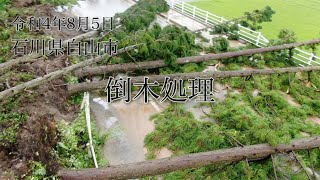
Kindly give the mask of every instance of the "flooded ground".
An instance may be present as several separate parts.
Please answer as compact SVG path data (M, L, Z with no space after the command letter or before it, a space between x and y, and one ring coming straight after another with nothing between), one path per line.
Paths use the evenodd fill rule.
M78 15L76 16L89 17L100 17L98 18L106 17L110 17L114 16L117 13L119 13L123 12L135 3L134 1L130 0L87 0L83 1L78 1L78 5L73 6L71 10L72 13Z
M110 165L115 165L143 161L145 160L146 149L144 147L144 139L146 135L154 130L154 123L150 119L151 116L162 111L164 108L153 102L145 104L139 99L130 103L126 103L121 101L115 102L108 104L103 97L93 97L91 104L91 109L95 118L95 122L102 133L109 133L110 135L103 148L104 157L108 160ZM164 156L169 153L165 152L160 153Z
M164 110L167 105L163 104L159 105L153 101L151 103L145 104L139 99L128 104L120 101L108 104L103 97L96 96L91 99L91 110L94 116L96 125L100 129L102 133L109 133L110 135L103 148L103 155L108 161L110 165L116 165L144 161L145 159L146 150L144 147L144 139L146 135L154 130L154 123L150 119L151 116ZM78 5L72 7L71 12L77 16L90 17L109 17L113 16L117 13L123 12L135 3L131 0L87 0L85 1L79 1ZM178 24L182 26L187 26L192 31L196 31L207 28L205 26L189 18L185 17L178 13L171 10L166 14L158 15L155 22L159 23L161 27L164 27L171 23ZM185 104L186 110L191 112L198 121L209 121L214 123L216 121L207 117L206 114L209 114L211 110L211 106L201 106L201 102L190 101ZM221 84L215 83L215 88L214 99L217 101L224 101L228 92L226 87ZM157 160L158 159L172 156L172 152L166 148L162 148L156 155ZM211 35L209 30L202 30L202 36L209 40L208 45L211 45L212 38L221 35ZM230 41L230 47L237 47L245 45L237 41ZM204 72L217 71L216 67L210 65ZM292 98L287 96L290 105L299 106ZM319 118L313 117L309 119L316 123L320 122ZM254 91L254 96L258 94L258 91ZM168 14L171 21L171 22L168 21Z

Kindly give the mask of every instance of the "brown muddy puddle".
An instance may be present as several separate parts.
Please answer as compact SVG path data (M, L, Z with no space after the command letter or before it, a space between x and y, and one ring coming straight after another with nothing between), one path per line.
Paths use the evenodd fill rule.
M154 130L154 125L153 121L149 120L151 116L164 110L163 107L154 102L149 102L148 104L144 104L140 99L127 103L120 101L109 104L101 97L93 97L91 104L91 109L95 118L95 122L102 133L111 133L103 148L103 155L108 160L110 165L115 165L143 161L145 160L146 149L144 147L144 139L146 135Z

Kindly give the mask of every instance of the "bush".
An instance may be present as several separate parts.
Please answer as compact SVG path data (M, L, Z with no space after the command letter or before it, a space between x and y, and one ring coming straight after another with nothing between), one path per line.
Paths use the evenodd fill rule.
M140 0L138 2L123 13L117 14L116 13L115 18L120 18L122 22L122 25L125 27L126 31L131 32L136 31L143 28L147 28L154 20L156 16L157 13L160 13L165 12L169 10L169 6L167 4L165 0Z
M64 122L60 121L58 125L58 134L59 142L57 143L56 152L61 166L69 168L87 168L94 167L93 159L92 158L88 151L89 146L85 145L89 142L89 137L88 135L84 111L82 111L77 119L69 125ZM92 122L91 127L92 131L93 143L97 159L99 166L103 166L106 165L106 161L102 157L101 147L104 143L107 135L100 136L98 131Z
M217 37L219 38L213 38L213 46L214 46L216 51L220 52L224 52L228 51L229 46L229 42L226 38L222 37Z

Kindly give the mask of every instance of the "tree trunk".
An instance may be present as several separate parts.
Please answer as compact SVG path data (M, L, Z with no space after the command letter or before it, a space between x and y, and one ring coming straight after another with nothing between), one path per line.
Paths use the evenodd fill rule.
M80 179L87 180L92 179L96 180L109 179L132 179L162 174L170 172L192 168L196 168L219 163L236 162L246 159L252 161L266 158L273 154L289 152L296 150L312 149L320 146L320 136L316 137L307 138L291 141L289 145L283 144L273 147L268 144L262 144L218 150L214 151L191 154L168 158L140 162L94 169L93 168L78 170L71 170L65 169L58 172L58 174L63 180Z
M201 73L202 72L189 73L181 73L165 75L154 75L148 76L150 82L154 82L155 81L162 83L166 77L170 77L172 79L182 79L184 80L193 79L197 77L206 78L217 78L240 77L244 77L254 75L265 75L285 73L301 72L318 71L320 70L320 66L310 66L308 67L299 67L285 68L263 69L250 70L228 71L205 72ZM68 91L72 94L78 92L88 91L100 89L104 89L107 84L107 80L102 80L104 81L91 82L87 82L76 84L72 84L68 85ZM132 77L132 83L143 82L144 78L144 76L140 76L136 77Z
M22 56L24 57L19 57L15 59L7 60L9 61L0 64L0 74L3 74L7 68L8 69L9 69L18 64L23 63L32 62L36 61L40 58L42 58L42 55L38 54L31 54L33 55ZM62 44L63 47L67 46L68 41L69 42L72 42L73 38L76 41L80 41L90 37L96 36L98 33L98 31L91 31L86 33L85 33L67 40L63 41Z
M289 49L300 46L320 43L320 39L315 40L307 41L306 42L294 43L283 45L268 47L264 48L252 49L245 50L233 52L229 52L217 54L210 54L198 56L179 58L176 60L177 64L195 63L199 63L205 61L217 59L223 59L247 55L251 55L256 54L282 50L285 49ZM155 61L148 61L136 63L132 63L120 64L111 65L95 67L86 67L82 69L77 70L74 74L78 77L88 76L92 75L105 74L116 72L124 72L141 69L148 69L164 67L166 66L164 60L159 60Z
M14 87L8 89L4 91L0 92L0 100L6 98L10 97L23 91L27 88L32 88L40 85L41 84L45 83L58 78L79 68L93 64L102 60L104 56L108 56L110 55L106 54L105 55L94 58L87 60L81 62L64 68L60 70L52 72L48 74L41 77L39 77L30 81L20 84ZM121 54L122 53L133 49L137 47L139 45L136 45L128 47L118 50L117 54Z

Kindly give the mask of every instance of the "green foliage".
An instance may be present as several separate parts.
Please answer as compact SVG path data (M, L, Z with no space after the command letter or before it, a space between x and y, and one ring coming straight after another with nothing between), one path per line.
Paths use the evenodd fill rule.
M70 124L61 121L58 125L58 137L59 141L55 150L59 161L61 166L68 168L77 168L75 169L83 168L87 168L94 167L92 156L89 152L89 146L86 145L89 141L84 111L82 111L76 120ZM93 139L93 143L97 159L99 166L103 166L107 164L106 163L102 156L101 147L104 143L107 135L100 135L96 127L91 123L92 135ZM94 122L93 119L91 122Z
M18 130L23 123L27 120L27 116L25 114L13 113L0 113L0 124L2 127L2 129L0 133L0 146L8 147L10 145L15 143L17 130Z
M6 7L8 5L11 3L11 0L0 0L0 11L3 11Z
M206 66L205 63L198 63L200 64L193 63L189 63L181 66L181 71L185 73L196 72L200 72L204 70Z
M2 106L4 107L2 109L1 107L0 116L0 125L1 129L0 134L0 147L8 147L15 143L16 139L16 134L21 126L28 118L26 114L14 112L13 110L18 106L20 102L17 97L17 96L10 98L8 102Z
M4 146L7 147L11 144L15 143L16 135L17 131L23 123L27 120L27 116L25 114L13 113L0 113L0 124L2 127L2 129L0 133L0 146Z
M47 174L46 167L40 162L34 161L30 161L28 165L29 169L29 172L31 175L25 177L26 180L54 180L59 179L55 176L48 176Z
M231 21L226 22L215 26L212 33L217 34L234 34L232 35L231 35L230 39L235 39L235 40L239 38L239 35L237 35L237 30L238 32L239 28L237 24L243 25L241 26L247 27L255 31L263 28L261 25L264 22L270 22L272 21L272 17L275 13L275 12L270 6L266 6L264 9L260 10L255 10L251 12L245 12L243 17L237 18ZM230 23L233 22L235 23Z
M216 123L196 121L190 112L187 112L179 105L174 104L162 113L154 116L154 121L156 125L155 131L147 135L145 139L145 145L148 149L148 157L152 158L156 152L164 147L166 147L176 155L207 151L218 149L234 147L237 143L234 139L245 145L268 143L274 146L280 143L287 143L293 139L301 138L307 136L316 136L320 134L320 127L306 119L311 116L319 116L320 109L319 94L316 89L320 86L319 72L315 72L311 74L311 86L306 86L305 82L306 74L299 75L299 79L291 74L290 81L288 74L280 75L273 75L271 82L268 76L255 76L253 80L247 81L245 87L243 78L231 78L228 80L224 80L224 83L231 85L231 89L239 89L237 93L230 93L223 102L217 102L212 105L211 112L206 116ZM166 179L274 179L272 160L267 158L266 160L253 162L248 165L245 161L231 164L219 164L200 168L174 172L164 175ZM310 157L303 151L298 153L306 166L311 167L311 163L316 168L320 167L319 161L320 153L318 149L311 151ZM276 160L280 167L288 167L288 169L281 169L293 179L306 179L305 173L294 173L285 159ZM303 105L299 107L291 105L285 97L283 91L287 91L288 89L293 98ZM278 178L285 178L285 174L278 172ZM231 63L227 68L234 69L240 68L238 66L233 68ZM253 96L253 92L259 90L257 94Z
M162 29L157 23L148 29L143 30L128 34L123 31L117 31L112 36L120 42L119 47L122 47L135 44L142 44L140 48L136 51L132 51L129 57L128 53L121 56L121 62L136 61L148 61L160 59L164 59L168 67L164 71L171 70L169 71L175 72L179 71L181 67L176 64L176 59L180 57L192 56L198 54L199 48L195 43L195 35L187 31L186 29L175 26L167 26Z
M32 176L27 176L26 179L29 180L37 180L44 179L46 176L46 169L40 162L32 161L29 164L29 168L31 172Z
M289 56L288 52L284 51L279 51L281 52L274 52L266 53L263 55L265 63L268 67L274 68L278 67L279 68L286 67L294 65L294 62L292 61L288 61Z
M33 74L29 73L19 73L18 75L19 81L26 82L35 78L35 76Z
M74 76L70 75L69 75L65 76L65 77L64 81L69 84L74 84L79 83L78 78Z
M221 70L226 71L241 70L242 69L241 66L237 65L239 64L233 63L229 63L231 64L227 64L225 67L221 68Z
M280 31L278 35L278 39L274 40L271 40L270 44L274 45L278 45L292 43L296 42L297 40L295 33L291 30L287 29L284 29L280 30Z
M222 37L216 37L218 38L214 38L212 39L213 45L214 47L217 52L224 52L228 51L229 46L229 42L226 38Z
M241 25L249 28L256 31L257 30L262 29L261 23L266 22L270 22L272 21L272 17L275 13L275 12L270 6L266 6L264 9L260 10L255 10L252 12L245 12L245 19L239 21Z
M14 18L18 16L23 17L28 16L32 16L32 12L26 8L20 8L12 7L11 2L12 1L4 0L0 1L0 47L1 45L0 54L0 63L5 62L9 59L11 59L13 55L11 51L12 39L40 39L45 37L45 35L39 35L39 33L35 32L28 32L28 28L25 27L22 31L16 31L14 25L13 27L10 23L14 20Z
M240 66L245 66L256 67L263 66L265 64L265 60L262 60L263 58L257 55L257 56L250 57L246 56L242 56L231 58L225 59L221 62L227 66L229 66L230 63L230 67L222 68L222 70L239 70L241 69ZM271 59L274 60L275 62L275 59ZM234 67L239 66L236 68Z
M72 5L77 3L77 0L35 0L38 2L44 4L51 4L56 6L63 5Z
M219 133L219 129L217 125L212 123L201 123L195 120L190 112L186 112L181 106L177 105L172 105L164 112L155 116L154 118L156 126L156 130L146 136L145 141L146 147L152 152L157 149L167 146L171 150L175 152L179 152L181 151L186 153L201 152L209 149L212 150L221 148L226 147L226 142L223 135L222 137Z
M1 45L0 54L0 63L5 62L8 55L10 51L10 45L9 40L12 29L5 26L5 24L9 17L9 14L7 8L11 2L11 0L0 0L0 47Z
M131 32L139 30L143 28L147 28L155 18L157 13L160 13L165 12L169 10L169 8L165 0L140 0L138 2L123 13L117 14L115 16L116 18L120 18L122 22L122 24L127 32Z
M262 69L265 68L265 65L272 68L276 68L276 67L280 68L285 67L296 66L296 62L289 60L290 55L288 50L283 50L281 51L273 52L269 52L261 54L257 54L250 56L242 56L223 59L222 62L225 66L231 63L233 64L237 64L241 66L244 66L257 67ZM243 50L252 48L254 48L249 45L248 46L235 49L229 48L229 52L237 50ZM283 40L279 39L278 39L271 42L272 44Z
M68 102L69 105L80 105L83 99L83 93L77 93L69 97Z
M219 24L214 26L213 31L210 33L215 34L227 34L232 33L235 35L230 35L231 37L231 39L237 40L239 38L237 31L239 31L239 26L237 24L233 23L222 23L224 24Z
M176 155L193 153L220 149L230 147L234 143L226 134L233 136L239 135L239 133L233 129L228 129L221 125L209 122L202 122L196 121L190 112L186 112L180 105L172 105L162 113L153 117L156 127L155 131L147 135L145 139L145 145L148 149L149 157L153 157L153 153L162 148L166 147L172 151ZM250 163L249 167L243 162L232 164L226 164L214 165L200 168L174 172L164 175L164 179L221 179L225 178L234 179L245 179L250 177L264 179L272 173L272 163L269 161L262 161L258 163ZM262 170L262 166L267 167Z
M306 87L305 81L297 79L294 79L291 83L290 93L294 99L298 102L303 105L302 108L308 115L311 115L320 116L320 95L318 91L317 93L317 88L320 88L319 72L313 72L311 75L311 80L312 86L308 87L307 85ZM306 75L304 75L304 78L307 79Z
M281 30L278 36L279 39L283 40L284 43L291 43L296 42L297 37L296 39L295 34L293 31L286 29L282 29L284 30Z

